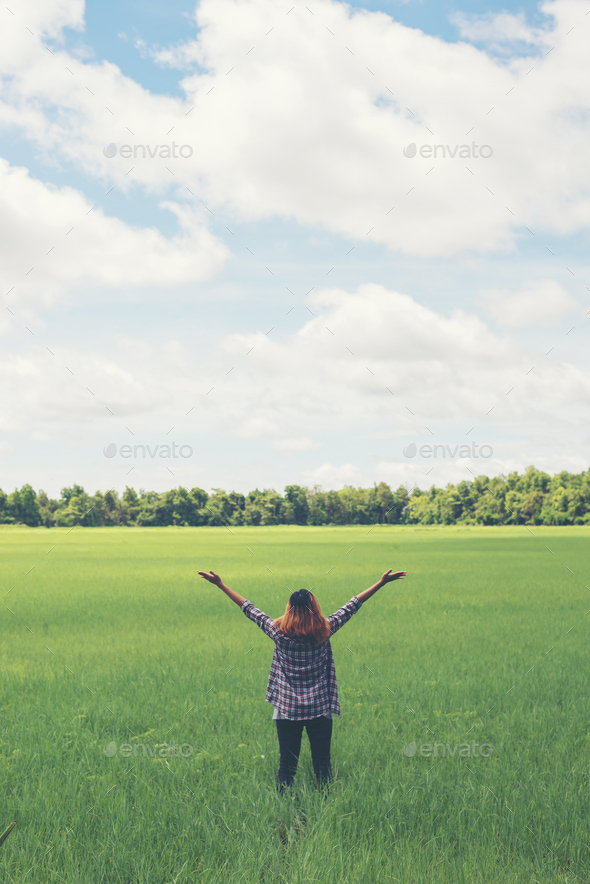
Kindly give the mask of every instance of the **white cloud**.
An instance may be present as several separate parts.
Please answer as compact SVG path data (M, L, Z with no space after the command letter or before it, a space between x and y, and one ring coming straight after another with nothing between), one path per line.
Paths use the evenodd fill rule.
M80 192L70 187L57 188L32 178L25 168L11 166L0 157L0 258L2 262L5 291L12 289L7 301L12 310L22 309L24 305L49 302L59 293L81 284L102 287L152 285L167 288L208 278L218 271L229 254L228 248L208 231L202 213L171 201L163 202L161 206L176 215L182 233L168 239L154 229L133 227L93 206Z
M337 490L347 485L360 486L362 483L362 472L358 467L351 463L337 465L327 462L321 464L312 470L305 471L303 475L303 481L309 488L318 485L324 489L332 489Z
M564 287L552 279L541 279L539 280L525 280L519 290L489 289L481 293L480 300L486 310L500 325L511 328L539 325L548 325L578 308L577 302L572 298Z
M52 56L23 29L5 32L4 72L10 79L0 118L26 135L45 155L81 166L86 173L131 192L140 187L157 194L175 186L186 196L186 188L227 215L246 220L286 217L366 242L365 237L415 255L431 256L512 249L523 225L560 234L586 229L590 220L590 170L587 166L590 58L581 29L566 33L587 12L581 0L558 0L543 7L555 22L549 33L554 49L550 54L501 62L467 43L449 43L393 21L385 13L356 10L332 0L317 0L313 15L296 6L288 17L270 0L204 0L197 7L198 38L158 53L181 66L194 59L206 72L190 73L182 82L188 101L150 94L112 64L83 62L63 52ZM171 129L176 143L190 145L194 154L187 160L136 159L132 174L127 159L103 157L102 148L109 143L162 144ZM493 146L492 159L404 158L401 148L410 143L461 144L467 141ZM493 26L502 33L522 33L539 40L517 16Z
M23 168L0 163L1 247L9 306L20 312L19 321L62 296L81 299L126 286L160 286L162 302L177 285L209 278L220 270L230 250L209 233L207 203L222 220L290 219L364 242L375 240L416 256L442 256L516 249L523 223L532 228L542 249L552 242L540 233L568 234L586 230L590 219L590 170L587 165L590 57L578 21L585 22L586 7L578 0L557 0L542 7L555 23L545 31L529 27L522 15L463 21L463 37L494 47L527 43L532 56L497 59L467 43L447 43L375 13L327 0L316 0L313 16L298 6L288 16L271 0L202 0L197 9L198 38L160 51L140 44L141 51L185 71L186 100L150 93L111 64L43 45L47 39L61 41L63 27L83 28L83 4L50 2L30 10L31 36L17 19L0 34L0 70L5 86L0 114L4 127L27 139L49 170L73 168L110 188L154 197L178 218L179 235L167 239L154 229L132 225L93 207L81 191L40 181ZM512 336L493 332L481 319L463 310L429 309L405 293L367 283L354 291L332 288L315 291L307 302L315 315L283 338L257 334L227 335L211 360L171 339L156 345L138 339L56 348L52 358L37 333L18 356L3 356L4 402L0 415L7 429L35 427L35 434L61 434L64 424L99 427L102 444L111 436L103 428L143 421L165 434L173 424L234 441L238 451L257 441L278 460L305 456L308 480L326 484L368 481L348 450L339 459L335 449L344 437L359 450L384 443L373 463L385 470L391 440L441 431L449 422L508 427L522 435L527 460L559 429L571 433L587 425L590 384L585 364L574 364L560 348L541 362ZM556 321L576 304L555 280L531 279L516 291L490 290L481 295L488 311L505 328ZM494 146L490 160L404 158L402 148L409 143L461 144L468 139ZM171 139L194 148L189 160L106 158L102 150L108 142L159 145ZM412 466L390 466L405 476Z
M436 433L449 422L465 423L464 432L472 426L508 425L513 431L546 433L560 420L563 427L579 427L587 418L590 379L584 367L567 363L567 353L555 353L555 361L540 360L515 340L494 334L480 319L457 309L450 318L420 305L409 296L367 283L352 293L333 288L316 293L309 303L316 316L285 341L273 341L263 334L229 336L224 344L229 366L236 355L254 348L219 395L216 419L223 432L231 433L232 422L253 418L269 420L289 437L294 425L311 438L350 436L359 442L376 431L398 437L400 430L412 435Z
M325 447L324 435L344 432L357 438L397 438L401 432L425 434L449 421L490 423L485 414L494 406L494 418L514 427L550 427L558 418L572 428L587 419L590 379L584 368L567 362L563 353L541 363L514 339L494 334L480 319L457 309L449 318L421 305L407 295L367 283L351 293L334 288L316 292L309 303L315 315L295 333L279 341L260 333L226 335L214 361L188 352L178 341L156 345L122 339L118 351L98 354L58 348L54 360L46 354L17 361L7 358L3 369L11 392L4 409L5 420L34 413L43 421L92 417L98 402L111 408L123 424L129 416L145 414L164 425L174 414L179 420L192 408L186 426L205 425L229 437L261 440L276 450L302 451ZM96 400L84 388L92 389Z
M13 17L12 24L16 26L15 31L22 26L25 30L24 19L26 19L26 25L33 33L28 35L55 39L59 40L63 38L63 30L67 28L78 31L83 31L85 26L84 17L85 5L83 0L44 0L33 5L17 2L11 5ZM16 34L12 32L12 44L17 43L21 40L15 40ZM6 24L6 31L11 35L10 24ZM26 35L21 44L26 45ZM30 39L28 45L32 45Z
M581 438L589 421L590 377L587 364L573 365L562 347L545 359L526 351L515 339L492 333L480 319L457 310L450 318L420 305L407 295L367 283L351 293L335 288L318 291L309 302L315 315L295 333L276 340L262 334L225 336L214 358L191 352L174 339L157 345L122 338L118 350L106 352L57 348L53 357L35 337L25 355L3 357L0 372L5 380L0 411L3 427L15 432L30 427L33 414L35 433L46 433L68 442L72 426L92 437L96 457L112 439L164 438L174 427L174 437L205 446L213 457L210 439L223 440L224 453L232 452L227 465L220 459L218 467L233 477L227 483L244 488L252 481L245 439L258 443L260 469L275 470L263 451L276 452L285 479L330 487L370 483L375 479L428 486L467 477L466 464L479 473L521 468L530 463L576 466L584 456L571 440ZM461 444L472 426L471 441L495 446L492 460L434 462L403 458L402 450L407 441ZM193 481L207 485L202 462ZM346 453L338 459L345 439Z
M489 12L482 15L468 15L458 12L451 15L451 20L457 27L461 36L467 40L478 43L483 43L496 50L510 51L511 46L507 45L521 42L534 46L550 46L552 37L550 29L534 28L527 24L524 12L513 14L506 12L495 13Z
M285 434L285 426L265 417L252 417L246 415L238 424L234 434L239 438L255 439L266 442L270 448L279 451L305 451L317 449L323 447L321 443L306 436L295 434L291 436ZM253 410L256 406L253 401L248 404Z
M0 427L4 430L17 430L32 423L41 432L53 426L58 428L67 421L83 425L95 420L100 421L111 414L124 415L126 420L146 412L165 407L167 400L165 392L149 383L141 370L133 369L122 360L113 359L98 352L84 354L73 349L57 349L51 353L41 347L37 350L16 356L6 353L0 361L0 371L4 379L0 417ZM122 430L126 424L119 421L117 427Z

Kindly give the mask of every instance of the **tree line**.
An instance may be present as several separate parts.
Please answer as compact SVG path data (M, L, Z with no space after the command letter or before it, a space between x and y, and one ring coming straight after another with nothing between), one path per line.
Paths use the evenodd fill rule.
M324 491L318 486L287 485L282 495L273 489L255 490L246 494L215 488L210 495L202 489L181 487L160 493L127 487L121 495L113 490L90 495L79 485L63 488L58 499L51 498L41 489L38 493L28 484L7 494L0 489L0 524L53 527L132 525L140 526L337 525L407 524L478 525L590 525L590 470L576 474L564 471L552 476L531 466L522 475L516 472L491 478L483 476L438 488L433 485L427 490L399 486L395 491L383 481L370 488L347 486L338 491Z

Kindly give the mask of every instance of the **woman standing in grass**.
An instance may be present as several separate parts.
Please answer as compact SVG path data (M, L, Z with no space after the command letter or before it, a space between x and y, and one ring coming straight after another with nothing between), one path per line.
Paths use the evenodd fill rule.
M274 705L273 718L276 722L280 751L280 764L277 776L277 786L280 792L293 782L300 752L303 727L307 729L315 775L321 785L331 779L330 749L333 713L341 717L334 661L329 638L347 622L363 603L388 582L406 577L406 571L394 572L390 569L372 586L351 599L348 603L327 618L323 616L318 600L309 590L301 589L291 595L284 615L274 620L226 585L217 573L197 571L201 577L218 586L238 605L246 616L257 624L273 641L275 646L265 700Z

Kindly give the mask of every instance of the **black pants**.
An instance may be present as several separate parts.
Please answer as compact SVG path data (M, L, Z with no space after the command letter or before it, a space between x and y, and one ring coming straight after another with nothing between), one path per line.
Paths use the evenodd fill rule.
M277 786L280 792L284 792L284 787L292 784L296 772L301 746L302 733L305 725L307 730L315 775L320 784L328 782L332 776L330 760L330 748L332 732L332 720L324 716L302 720L275 719L280 749L280 764L277 776Z

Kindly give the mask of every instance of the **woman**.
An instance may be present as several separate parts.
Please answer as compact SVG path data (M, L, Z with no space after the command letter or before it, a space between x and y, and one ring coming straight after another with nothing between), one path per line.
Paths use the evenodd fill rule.
M391 568L372 586L351 599L348 603L327 618L323 616L318 600L305 588L291 594L284 616L274 620L226 585L217 573L197 571L201 577L218 586L272 639L275 645L266 696L266 700L274 705L273 718L276 722L280 751L280 764L277 776L277 786L280 792L293 782L300 752L303 727L307 729L315 775L321 785L331 779L330 749L333 713L341 717L333 655L329 638L358 611L361 605L386 583L407 576L405 571L393 572Z

